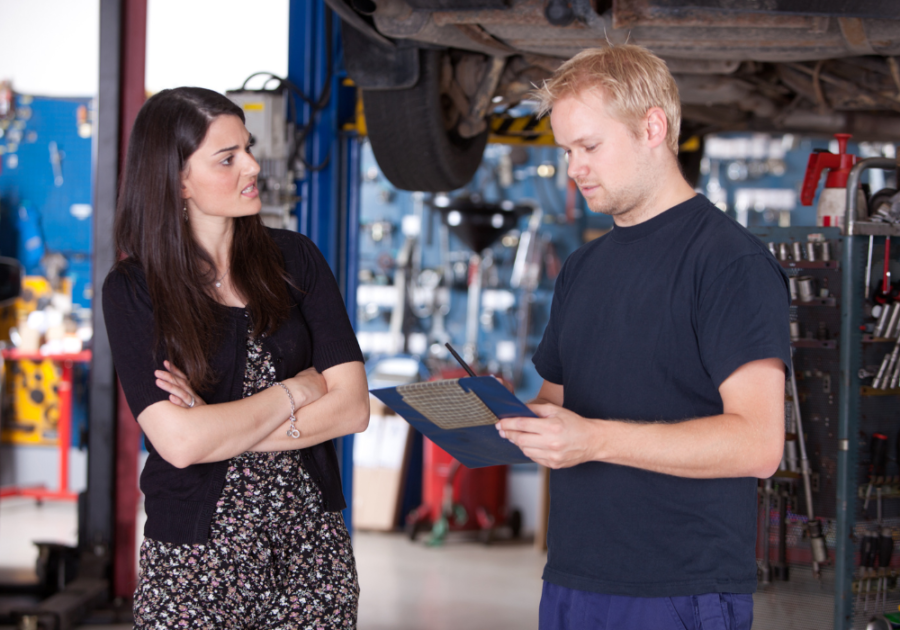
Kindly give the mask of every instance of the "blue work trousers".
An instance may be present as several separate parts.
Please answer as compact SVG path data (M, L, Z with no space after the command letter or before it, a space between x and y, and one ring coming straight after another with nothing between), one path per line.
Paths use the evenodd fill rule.
M751 594L711 593L692 596L645 598L603 594L566 588L548 582L544 582L539 614L540 630L750 630L753 616L753 601Z

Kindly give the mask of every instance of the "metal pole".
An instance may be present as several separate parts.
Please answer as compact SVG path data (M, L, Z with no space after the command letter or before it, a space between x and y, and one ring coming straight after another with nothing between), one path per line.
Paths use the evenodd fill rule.
M112 237L118 183L120 134L121 80L121 53L123 0L100 0L100 59L95 146L95 175L93 281L94 292L92 356L90 383L90 410L88 452L88 488L84 498L83 518L79 519L80 547L94 556L103 566L103 578L108 578L107 569L113 542L115 463L116 381L101 305L103 280L115 261L115 249Z
M861 335L859 327L862 323L863 288L855 273L862 263L863 238L849 235L843 238L840 355L837 482L835 608L834 630L849 630L853 624L853 603L852 588L854 568L855 546L854 530L856 519L858 447L857 438L859 423L859 379L853 367L861 363Z
M356 324L359 254L360 166L360 153L359 140L354 136L348 136L342 139L342 176L343 184L340 188L342 216L340 251L340 273L338 277L351 323ZM345 522L352 535L353 459L354 436L352 434L341 438L341 463L343 492L348 504L343 514Z
M856 234L855 226L857 218L857 192L862 172L867 169L871 168L888 169L892 170L898 168L898 164L896 160L888 158L868 158L858 162L851 170L848 176L847 185L847 197L845 215L845 232L848 236Z
M803 480L808 520L807 528L809 536L813 559L812 564L813 572L816 577L820 577L820 564L827 560L827 554L824 540L822 533L821 523L815 518L811 485L809 461L807 455L801 414L799 406L800 402L796 380L796 372L793 359L791 369L792 407L795 420L795 428L800 449L801 465L801 471Z
M310 237L321 251L339 282L351 319L355 322L356 275L358 267L358 251L359 157L355 139L344 140L339 136L340 90L341 75L339 68L341 58L340 21L332 15L323 0L289 0L289 60L288 78L315 102L330 91L327 105L317 111L306 103L299 103L298 120L294 121L298 128L315 119L301 152L310 167L297 183L299 201L295 210L298 218L298 231ZM348 529L352 531L352 517L353 435L334 440L341 468L342 486L348 505L343 514Z

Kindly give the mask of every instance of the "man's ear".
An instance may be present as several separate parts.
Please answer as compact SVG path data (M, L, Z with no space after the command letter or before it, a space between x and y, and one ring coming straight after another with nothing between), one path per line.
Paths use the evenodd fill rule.
M646 136L649 148L655 148L661 144L665 144L668 130L668 122L664 111L658 107L651 107L648 111L644 119Z

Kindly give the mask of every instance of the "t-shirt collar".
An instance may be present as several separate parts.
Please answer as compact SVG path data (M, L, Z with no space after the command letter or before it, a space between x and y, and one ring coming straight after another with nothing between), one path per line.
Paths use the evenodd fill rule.
M690 214L700 209L708 202L703 195L698 194L693 197L675 206L644 222L631 226L623 227L615 225L610 235L611 239L617 242L624 243L634 242L651 234L666 225Z

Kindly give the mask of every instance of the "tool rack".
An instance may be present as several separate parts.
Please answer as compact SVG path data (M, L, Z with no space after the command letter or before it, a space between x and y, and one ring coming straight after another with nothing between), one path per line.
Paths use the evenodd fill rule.
M783 260L781 264L790 277L807 276L828 292L806 301L792 300L791 319L805 326L792 341L799 394L797 402L788 395L788 405L799 403L813 478L813 500L816 516L826 520L829 563L820 581L813 580L808 540L805 536L805 511L800 474L780 471L761 491L761 496L794 496L789 511L763 508L760 534L768 541L773 523L781 529L776 538L791 565L790 582L777 582L787 576L784 566L772 570L773 586L762 584L757 599L757 623L761 628L826 627L830 616L835 630L865 628L874 610L870 599L866 610L857 596L860 536L876 522L875 495L866 513L862 508L869 474L869 439L874 432L889 435L889 459L898 451L900 389L874 390L860 369L880 363L882 356L894 346L866 332L864 273L871 235L880 247L880 237L900 235L900 226L857 219L857 191L861 175L867 168L898 169L895 159L871 158L858 162L848 177L845 227L758 228L753 231L765 242L830 242L831 260ZM884 486L884 522L894 530L895 548L900 526L900 461L888 464ZM896 612L900 600L895 567L886 598L886 612Z
M871 396L869 391L864 391L859 370L865 363L866 356L874 352L873 344L864 340L864 285L859 280L868 244L867 236L900 236L900 226L858 220L856 191L863 171L869 168L898 169L897 161L885 158L868 158L856 164L848 177L846 210L842 257L843 279L841 311L839 413L838 442L837 534L835 550L835 594L834 629L853 628L855 600L853 584L858 544L854 535L860 510L859 488L860 478L858 438L864 420L870 433L897 421L889 415L898 413L897 398L893 396Z

